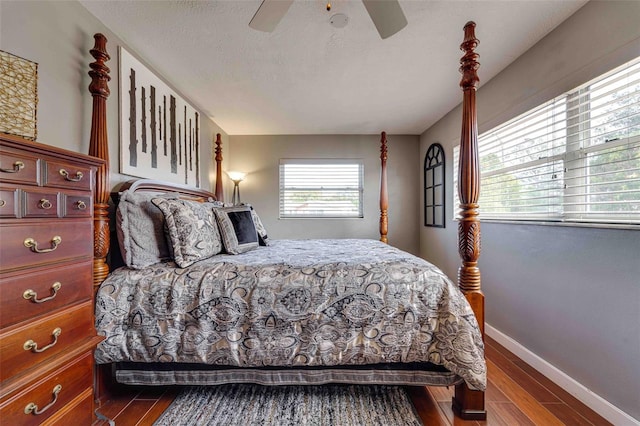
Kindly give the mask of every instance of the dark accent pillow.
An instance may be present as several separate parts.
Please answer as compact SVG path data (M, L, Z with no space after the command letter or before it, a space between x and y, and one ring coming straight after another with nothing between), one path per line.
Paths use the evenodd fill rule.
M266 246L270 245L266 229L263 224L255 209L251 204L247 203L242 203L241 206L246 206L251 208L251 212L254 223L258 236L259 246Z
M255 248L259 246L258 236L251 212L250 206L238 206L232 207L214 208L213 211L216 217L224 246L228 254L239 254Z
M177 265L184 268L200 260L209 258L219 253L223 249L216 221L213 212L214 206L210 203L204 203L182 199L170 200L155 198L151 201L161 210L164 216L173 251L174 260Z

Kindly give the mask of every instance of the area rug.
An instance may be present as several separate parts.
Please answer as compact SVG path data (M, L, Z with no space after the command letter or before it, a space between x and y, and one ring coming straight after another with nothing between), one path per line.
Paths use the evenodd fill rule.
M197 426L204 425L247 426L252 425L271 426L358 426L371 425L402 426L417 426L422 424L406 391L402 387L390 386L333 385L313 386L266 386L241 384L186 388L180 392L174 401L154 424L154 426L171 426L182 425Z

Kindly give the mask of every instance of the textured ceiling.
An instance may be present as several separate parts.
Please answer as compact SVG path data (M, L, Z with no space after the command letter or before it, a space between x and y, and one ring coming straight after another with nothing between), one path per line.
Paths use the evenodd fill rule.
M519 1L400 1L408 21L407 27L384 41L380 37L360 0L332 0L332 12L327 12L321 0L296 0L273 33L259 32L247 27L261 0L221 1L129 1L81 0L82 4L125 42L129 47L229 134L373 134L383 130L395 134L420 134L460 102L458 65L464 24L471 19L477 23L476 35L479 39L481 85L495 75L583 5L585 0ZM344 13L350 18L346 28L335 28L328 23L333 13Z

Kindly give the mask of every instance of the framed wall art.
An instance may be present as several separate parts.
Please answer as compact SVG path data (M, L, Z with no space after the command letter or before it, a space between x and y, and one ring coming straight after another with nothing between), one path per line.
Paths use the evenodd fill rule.
M120 172L124 174L200 187L200 119L198 111L181 97L150 70L128 52L120 46L119 92L120 112Z
M28 60L0 50L0 132L20 136L30 140L35 140L37 136L37 127L36 116L38 99L37 94L37 64Z

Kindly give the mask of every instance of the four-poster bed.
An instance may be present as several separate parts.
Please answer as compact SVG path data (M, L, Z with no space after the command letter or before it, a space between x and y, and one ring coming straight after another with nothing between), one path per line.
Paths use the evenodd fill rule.
M148 299L157 299L158 288L172 294L162 306L174 308L178 297L193 302L193 297L175 293L175 283L188 288L189 281L174 277L167 284L152 280L141 271L125 268L112 273L98 294L96 312L99 333L107 335L95 355L99 362L98 389L103 392L105 383L111 379L112 362L120 364L117 375L119 381L134 384L168 377L169 383L188 383L193 377L193 363L212 358L214 366L203 366L199 371L205 379L213 377L212 383L239 382L245 381L271 384L298 383L322 383L347 379L348 382L457 385L452 407L457 415L466 419L482 419L486 417L483 392L486 375L483 357L484 302L477 265L480 233L477 212L479 181L475 103L478 62L474 50L478 42L474 35L475 23L465 25L465 37L461 47L466 53L461 61L463 100L463 125L461 142L459 192L461 203L461 215L459 225L459 251L462 261L458 276L458 286L469 303L461 304L449 287L450 283L442 273L424 261L381 243L362 243L351 240L350 245L365 244L350 253L352 269L341 269L340 273L351 274L364 264L380 261L376 268L400 268L390 275L409 277L413 267L414 281L425 281L435 276L437 283L409 291L398 287L396 282L381 275L375 276L379 282L367 284L361 293L344 290L362 283L362 279L339 284L344 299L327 301L321 316L301 313L302 299L322 299L323 295L308 293L306 288L296 288L296 297L307 295L291 303L291 291L270 306L271 311L260 318L263 322L260 326L246 325L244 329L232 328L242 322L241 314L253 313L248 294L258 290L237 286L225 295L214 293L238 276L249 271L258 278L262 274L256 265L287 265L287 275L306 277L301 281L321 287L325 281L321 274L305 273L311 267L320 270L335 263L335 257L327 246L339 244L334 240L318 242L319 252L325 254L327 264L299 264L281 254L290 249L296 259L320 257L299 242L280 242L238 256L218 255L194 264L184 276L195 277L201 285L212 272L198 268L205 264L224 271L225 280L213 286L207 302L197 300L194 305L185 304L190 321L179 323L177 329L209 327L206 322L199 322L203 317L215 324L204 347L195 341L203 337L199 334L187 343L184 336L172 335L170 345L158 334L137 334L137 340L154 340L154 344L147 348L136 347L130 342L121 347L114 343L124 340L136 326L134 318L114 319L123 299L136 299L139 305L127 308L138 313L137 321L145 324L146 329L163 329L168 335L166 318L161 318L161 326L139 313L159 308L146 304ZM94 99L90 154L105 160L105 166L98 170L94 210L95 236L94 284L97 288L105 279L109 271L106 261L109 244L109 228L106 210L109 193L108 173L109 169L106 127L106 100L109 94L106 43L105 37L97 33L93 56L90 90ZM215 143L216 178L215 194L202 190L142 180L121 188L131 194L156 194L169 192L205 201L212 199L222 200L222 157L221 138L219 133ZM294 361L287 368L270 358L264 358L273 346L262 352L257 349L274 330L283 330L289 327L296 330L296 336L285 336L300 344L290 351L278 350ZM381 136L380 241L387 242L387 140L384 131ZM381 289L383 285L417 301L433 290L438 299L408 308L397 300L388 306L389 301L368 297L384 293ZM442 339L442 345L453 345L452 340L464 340L464 354L439 352L427 344L419 346L420 338L432 340ZM345 366L337 366L325 346L329 340L338 341L346 335L354 338L345 340L340 356L354 359ZM373 317L387 328L388 342L378 339L379 330L352 317L346 319L348 309L362 316ZM305 335L306 329L315 327L335 328L340 331L314 346L310 342L320 334ZM171 262L153 265L156 275L167 275L177 267ZM416 341L402 342L401 334L412 334L390 326L399 327L401 316L408 330L415 331ZM334 317L344 321L341 325L307 322L310 317ZM364 338L374 350L362 352L348 352ZM450 325L455 333L448 341L437 333ZM206 309L213 309L212 300L218 310L223 304L224 311L219 318ZM374 259L359 259L357 252L374 252ZM156 362L150 358L159 345L162 352ZM463 360L471 353L482 358L469 361L467 366ZM304 353L300 346L314 347L314 354ZM147 198L159 207L166 201ZM176 366L166 363L167 359L182 362ZM403 353L393 351L396 346L406 348ZM255 263L239 263L240 258L249 259ZM221 348L219 353L208 351L217 345ZM139 282L146 282L148 287L141 291ZM274 315L285 311L291 318ZM188 356L179 351L187 347L190 351ZM272 339L281 342L284 336L277 335ZM285 291L280 287L274 286L272 292ZM130 359L119 358L126 351ZM445 311L430 312L437 306ZM152 365L151 372L141 364ZM241 302L230 302L233 295ZM373 312L361 313L374 308L380 311ZM189 372L182 373L190 362ZM400 260L410 267L400 266ZM344 248L338 255L345 256Z

